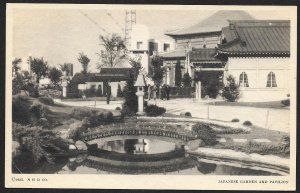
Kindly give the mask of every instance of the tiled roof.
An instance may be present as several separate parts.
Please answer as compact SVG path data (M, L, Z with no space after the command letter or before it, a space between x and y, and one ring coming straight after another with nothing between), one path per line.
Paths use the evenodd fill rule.
M173 36L184 35L185 35L214 32L221 32L222 27L224 27L228 25L227 19L228 20L233 20L237 19L246 20L254 19L251 15L244 11L228 10L223 10L215 13L209 17L198 23L192 26L186 28L164 33L167 35Z
M186 51L183 49L177 49L164 53L160 53L160 56L166 59L171 58L185 58L186 56Z
M193 49L193 50L189 52L189 57L191 62L221 62L220 60L214 57L216 54L216 49L212 49L205 48L201 49Z
M234 20L236 21L228 21L232 27L223 27L222 31L227 42L219 46L218 51L221 53L233 53L264 54L289 54L290 50L290 21L282 20L250 20L240 21Z

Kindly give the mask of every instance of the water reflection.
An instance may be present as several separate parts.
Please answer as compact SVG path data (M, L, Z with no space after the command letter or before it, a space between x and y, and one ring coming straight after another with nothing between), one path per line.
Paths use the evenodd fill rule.
M254 169L244 165L243 167L227 162L221 160L217 161L210 160L206 161L204 159L186 154L182 145L172 142L149 138L147 139L129 139L109 141L103 141L97 144L97 148L90 150L89 154L81 154L76 157L67 159L57 159L54 165L44 162L37 164L32 164L33 162L28 161L24 162L25 158L24 155L19 157L22 161L14 160L14 163L18 165L19 169L24 173L39 173L48 174L46 173L75 174L151 174L174 175L255 175L274 176L282 174L275 171ZM20 163L26 163L27 165L22 164ZM18 171L13 172L18 173Z

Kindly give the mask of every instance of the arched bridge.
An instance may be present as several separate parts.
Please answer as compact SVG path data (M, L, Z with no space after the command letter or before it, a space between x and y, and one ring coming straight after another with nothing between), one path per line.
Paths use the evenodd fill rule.
M111 130L100 130L92 131L85 133L81 134L81 139L87 142L97 139L112 137L117 136L157 136L171 138L176 139L183 142L187 142L198 138L196 134L192 132L188 131L181 131L181 132L174 130L163 130L147 128L148 129L140 129L136 128L128 129L129 128L123 129L117 129L115 128Z

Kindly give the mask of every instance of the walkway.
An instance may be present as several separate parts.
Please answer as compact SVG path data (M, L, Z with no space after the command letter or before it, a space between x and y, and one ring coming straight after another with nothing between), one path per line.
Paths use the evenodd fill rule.
M214 119L224 121L230 121L235 118L239 119L241 124L242 123L247 120L253 124L261 127L284 132L289 132L290 111L287 109L258 108L253 107L237 106L220 106L208 105L204 102L197 102L192 99L175 99L167 101L157 100L157 105L166 108L168 113L179 115L182 112L190 112L193 117ZM154 104L154 101L150 101L149 104ZM269 115L267 121L267 114L269 110Z
M156 103L159 106L167 108L167 113L169 113L178 115L182 112L190 112L193 117L214 119L224 121L230 121L235 118L239 119L241 124L242 123L247 120L253 124L261 127L266 128L273 130L285 132L289 133L290 110L286 109L258 108L253 107L237 106L220 106L208 105L203 102L197 102L192 99L173 99L168 101L157 100ZM96 107L94 101L62 102L59 100L55 100L55 102L64 104L72 106L79 106L94 107L106 109L114 109L122 106L122 101L112 101L108 106L105 101L96 101ZM153 100L148 103L150 104L154 104ZM269 112L268 121L267 118L267 113Z

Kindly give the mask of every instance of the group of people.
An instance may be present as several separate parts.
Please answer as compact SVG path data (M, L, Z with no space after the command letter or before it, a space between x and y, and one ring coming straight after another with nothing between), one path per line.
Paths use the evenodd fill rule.
M152 85L148 85L147 96L148 96L148 100L154 99L155 101L158 97L159 93L159 89L156 85L150 86ZM161 92L160 97L161 100L166 100L164 99L168 100L170 99L170 95L171 87L168 85L164 84L161 88Z

